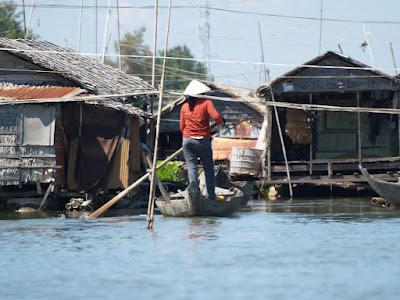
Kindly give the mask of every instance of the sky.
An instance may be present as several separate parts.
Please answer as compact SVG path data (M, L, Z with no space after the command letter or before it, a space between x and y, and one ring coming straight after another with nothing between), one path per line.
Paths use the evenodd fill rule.
M169 40L170 47L184 44L188 46L196 58L205 61L210 58L210 72L216 82L228 84L238 87L254 89L266 81L261 75L260 64L262 57L258 23L260 26L264 59L273 79L317 56L329 50L339 52L339 44L344 54L391 75L396 74L389 44L392 43L396 62L400 66L400 42L398 33L400 28L400 1L396 0L210 0L173 0L173 6L172 15ZM72 48L77 49L78 43L81 0L25 0L27 20L31 29L40 35L41 39ZM154 0L119 0L121 34L146 26L145 43L151 47L153 36L153 8ZM95 8L88 7L83 10L82 34L80 51L89 55L96 53L96 25ZM106 7L97 9L97 54L102 52L108 4L110 0L97 0L98 6ZM160 5L158 35L158 49L162 49L164 44L168 0L159 0ZM117 18L116 9L112 9L108 30L107 43L109 52L113 53L112 46L117 36ZM208 56L201 34L206 20L204 16L205 9L198 6L206 4L212 8L233 10L229 12L210 9L208 20L210 36L208 40L209 48ZM61 4L76 5L76 7L39 7L51 4ZM366 31L370 48L364 49L360 46L365 40ZM95 6L96 0L83 0L84 5ZM32 11L29 5L34 3L38 6ZM112 5L116 6L117 0L111 0ZM321 3L323 21L321 22ZM321 50L319 48L321 35ZM17 0L18 5L23 2Z

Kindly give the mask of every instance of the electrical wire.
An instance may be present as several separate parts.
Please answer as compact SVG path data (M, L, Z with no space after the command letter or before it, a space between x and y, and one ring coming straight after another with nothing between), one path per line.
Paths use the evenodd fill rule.
M355 67L345 66L323 65L302 64L298 65L294 64L274 63L244 60L217 59L190 58L184 57L175 57L167 56L166 59L175 60L205 62L209 61L217 63L236 64L240 64L260 66L261 65L281 67L289 67L325 69L332 69L355 70L359 70L378 71L378 69L373 67ZM17 52L37 53L56 54L61 54L91 56L95 57L103 54L97 54L85 52L58 51L52 50L19 49L19 48L0 48L0 51ZM152 58L152 55L121 55L121 57L126 58ZM107 57L118 57L118 54L108 54ZM394 68L383 68L383 70L394 70ZM159 59L161 59L165 56L155 56Z
M266 17L281 18L312 21L320 22L321 20L324 22L350 23L363 24L381 24L396 25L400 24L400 21L395 20L391 21L381 20L374 20L366 19L362 20L352 19L330 18L311 17L290 15L249 11L229 9L225 8L209 6L210 5L176 5L172 7L175 9L207 9L212 11L236 14L247 15L265 16ZM79 8L90 9L95 9L96 6L92 5L88 5L58 4L36 4L34 8L62 8L75 9ZM141 6L129 5L120 5L118 9L153 9L154 5L145 5ZM20 4L12 3L2 3L0 6L9 7L24 7ZM115 9L118 7L114 5L110 6L106 5L96 5L98 9ZM33 4L25 4L25 7L33 7ZM167 6L159 6L159 9L167 9Z

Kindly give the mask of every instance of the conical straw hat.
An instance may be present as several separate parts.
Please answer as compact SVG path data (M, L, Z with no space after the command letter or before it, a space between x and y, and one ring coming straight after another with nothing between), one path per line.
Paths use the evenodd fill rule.
M195 96L211 91L211 90L209 87L202 83L197 80L192 80L186 88L184 92L183 91L183 95L188 96Z

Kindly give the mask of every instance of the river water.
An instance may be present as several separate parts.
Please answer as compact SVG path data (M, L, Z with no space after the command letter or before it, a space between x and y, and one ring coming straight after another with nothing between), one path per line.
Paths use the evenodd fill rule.
M400 293L397 285L400 279L400 209L371 207L369 198L359 199L327 199L266 202L253 200L248 208L231 218L167 218L156 215L154 231L146 231L145 226L145 216L124 215L88 221L80 219L59 218L55 215L28 215L0 214L0 299L224 299L399 299Z

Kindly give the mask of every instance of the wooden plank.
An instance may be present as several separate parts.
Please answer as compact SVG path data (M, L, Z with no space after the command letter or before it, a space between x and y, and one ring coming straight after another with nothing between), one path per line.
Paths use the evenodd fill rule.
M340 176L333 176L330 179L329 176L292 176L291 182L295 184L324 184L328 185L338 183L362 183L367 182L364 176L360 175L344 175ZM382 180L398 182L398 176L394 175L386 174L374 174L373 176L378 179ZM265 184L287 184L287 181L285 177L276 177L271 180L267 180Z
M323 165L319 164L313 164L313 172L328 172L328 164L332 164L332 171L358 171L358 163L348 164L336 164L328 163ZM381 163L362 163L365 167L371 170L392 170L390 169L398 170L398 162L383 162ZM309 172L309 164L304 164L300 165L289 165L290 172ZM272 166L272 173L282 173L286 172L286 167L283 165L276 165Z

